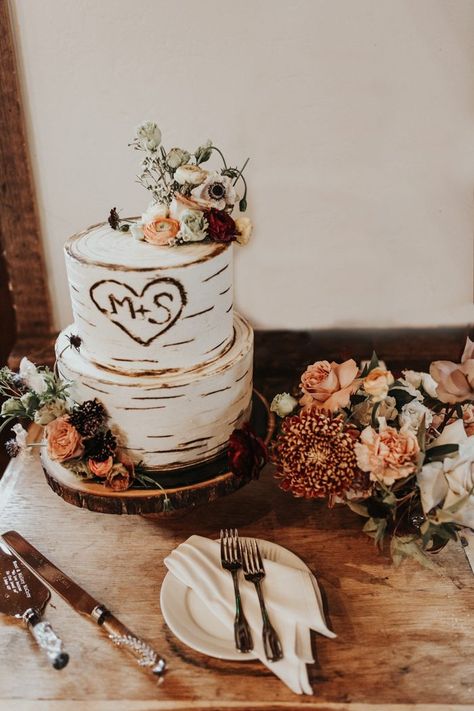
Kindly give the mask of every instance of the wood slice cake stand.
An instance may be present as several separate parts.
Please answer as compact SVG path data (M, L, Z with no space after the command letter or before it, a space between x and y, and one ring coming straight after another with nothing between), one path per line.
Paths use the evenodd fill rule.
M212 460L188 469L164 471L155 477L163 489L130 489L126 491L116 492L99 484L78 478L70 471L56 462L51 461L43 451L41 456L44 473L47 481L52 490L70 504L96 512L112 514L131 514L162 518L182 514L198 506L234 492L249 482L248 478L237 476L229 470L226 450L219 457ZM258 391L254 390L252 412L250 424L255 433L268 444L272 436L275 425L275 418L265 398Z

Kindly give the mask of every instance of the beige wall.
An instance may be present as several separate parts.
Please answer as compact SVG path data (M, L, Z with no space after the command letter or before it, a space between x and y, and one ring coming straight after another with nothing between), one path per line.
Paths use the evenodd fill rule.
M53 302L58 326L68 323L70 312L61 248L66 236L104 218L115 204L126 214L138 214L146 204L146 192L134 183L137 156L127 146L136 124L149 117L159 121L167 146L181 144L192 148L210 136L234 162L252 156L247 175L250 186L250 210L256 225L255 243L239 252L236 275L239 308L259 327L307 327L461 323L473 320L473 289L472 198L474 179L474 2L470 0L29 0L14 0L13 6Z

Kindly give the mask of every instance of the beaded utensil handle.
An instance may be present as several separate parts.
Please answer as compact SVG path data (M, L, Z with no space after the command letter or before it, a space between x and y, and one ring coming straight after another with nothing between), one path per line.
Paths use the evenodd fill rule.
M43 650L53 667L59 670L64 668L67 664L70 656L63 651L63 645L62 641L55 632L50 623L42 620L38 611L33 608L28 608L23 615L23 619L28 629L39 646Z

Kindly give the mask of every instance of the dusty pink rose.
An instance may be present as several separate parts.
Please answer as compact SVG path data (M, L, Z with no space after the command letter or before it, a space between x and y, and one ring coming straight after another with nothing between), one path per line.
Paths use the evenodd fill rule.
M309 366L301 377L301 387L304 394L299 403L306 408L313 406L333 412L349 404L350 395L357 389L356 377L358 373L358 367L354 360L350 359L341 364L325 361L319 361Z
M132 460L126 453L119 449L117 456L118 461L113 465L106 478L106 485L116 491L120 491L127 490L132 485L134 477L134 465Z
M96 477L104 478L108 475L112 468L113 464L113 457L109 456L105 461L98 461L93 459L89 459L87 463L90 470Z
M49 457L53 460L61 462L82 456L84 449L82 439L79 433L76 429L69 421L68 414L55 419L45 426L45 433L47 440L47 449Z
M445 403L454 404L470 400L474 400L474 342L467 338L465 348L459 365L449 361L436 361L431 364L430 369L430 373L437 384L437 395L438 399Z
M175 238L179 231L180 227L180 223L175 219L159 216L144 226L143 232L145 241L155 245L162 246L168 245L170 240Z
M404 427L399 431L381 422L379 433L370 425L361 432L360 441L355 444L355 451L358 465L361 470L370 473L371 481L380 481L387 485L393 484L395 480L401 479L406 477L415 471L419 451L419 447L416 436L408 427Z

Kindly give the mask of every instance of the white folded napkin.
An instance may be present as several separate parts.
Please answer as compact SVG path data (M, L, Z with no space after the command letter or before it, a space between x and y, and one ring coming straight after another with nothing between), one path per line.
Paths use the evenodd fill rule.
M254 645L252 655L256 657L281 679L296 694L313 694L308 678L306 664L315 662L311 650L310 628L331 639L337 636L327 628L324 618L320 592L314 576L307 571L264 559L266 575L261 584L270 619L280 638L284 656L279 662L269 662L265 656L262 639L262 618L254 584L246 581L241 573L239 580L243 608L251 629ZM164 561L169 571L184 584L193 589L200 599L229 630L229 638L233 639L233 628L235 613L235 602L232 575L221 568L219 543L200 536L193 535L184 543L178 546Z

